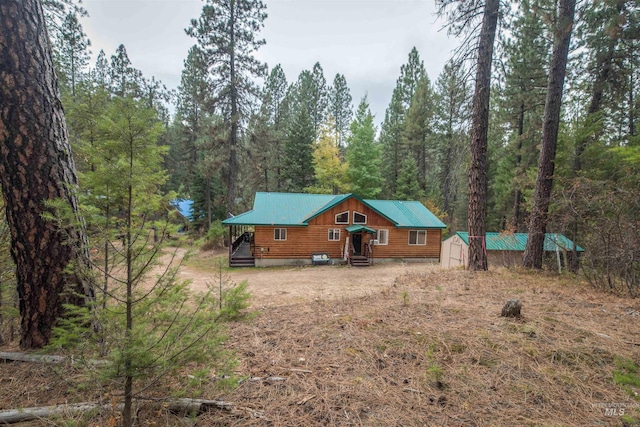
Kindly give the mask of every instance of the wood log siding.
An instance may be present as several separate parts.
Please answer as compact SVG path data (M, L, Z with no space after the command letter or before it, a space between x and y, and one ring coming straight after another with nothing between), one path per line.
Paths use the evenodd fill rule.
M332 258L341 258L347 234L344 225L339 226L333 225L317 225L305 227L288 227L256 226L255 235L256 257L268 259L289 258L308 258L312 253L325 252ZM398 229L389 227L389 245L375 246L373 250L373 258L439 258L441 246L441 229L427 229L427 245L408 245L409 229ZM287 228L287 241L277 241L273 239L274 233L274 228ZM328 232L329 228L340 228L340 241L328 241ZM260 248L264 248L264 252L260 252Z

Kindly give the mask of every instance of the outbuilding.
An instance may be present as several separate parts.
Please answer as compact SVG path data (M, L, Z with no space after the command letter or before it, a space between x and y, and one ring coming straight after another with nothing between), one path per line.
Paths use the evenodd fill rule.
M489 265L509 267L521 265L524 252L528 238L528 233L488 232L485 236L484 244L487 252L487 258ZM449 268L462 266L467 267L469 258L469 239L468 232L457 232L442 243L441 266L445 268ZM554 233L546 233L543 248L545 253L554 257L554 263L561 265L568 265L568 260L573 251L573 242L562 234ZM578 254L585 252L581 246L575 246Z

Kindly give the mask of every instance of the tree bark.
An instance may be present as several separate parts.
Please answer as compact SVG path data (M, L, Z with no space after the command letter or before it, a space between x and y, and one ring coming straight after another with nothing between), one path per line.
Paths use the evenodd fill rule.
M469 242L469 261L468 268L475 271L488 269L485 243L486 225L486 196L487 192L486 169L486 158L488 134L491 72L493 49L497 25L499 8L499 0L487 0L485 5L483 21L479 39L478 58L472 116L471 143L471 162L469 170L469 193L468 216Z
M11 253L16 265L17 281L22 327L21 348L41 348L49 342L53 325L61 313L63 300L82 304L84 298L70 297L70 290L92 297L93 289L82 277L77 268L73 274L66 269L73 261L88 266L89 258L84 230L80 227L62 229L53 221L44 220L42 214L51 210L44 203L57 199L64 200L76 216L78 211L78 202L72 190L77 181L62 109L42 7L38 0L2 0L0 4L0 127L0 177L6 208L6 215L12 238Z
M534 199L528 229L528 238L523 258L523 266L538 269L542 268L543 245L547 222L553 179L554 167L564 82L570 42L574 19L576 0L560 0L554 40L554 45L548 83L543 122L542 139Z

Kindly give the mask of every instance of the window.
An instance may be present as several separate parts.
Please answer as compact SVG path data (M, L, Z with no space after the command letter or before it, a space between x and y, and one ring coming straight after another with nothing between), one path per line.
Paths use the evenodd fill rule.
M340 229L336 229L338 228L334 229L329 229L328 232L328 240L331 241L339 241L340 239Z
M386 229L379 229L377 235L377 240L380 242L377 244L382 245L388 245L388 230Z
M335 223L338 224L349 224L349 211L346 211L335 215Z
M409 233L409 240L408 244L411 245L426 245L426 231L424 230L410 230Z
M279 241L283 241L287 240L287 229L285 228L274 228L274 240Z
M354 211L353 214L353 223L356 224L366 224L367 222L367 216L361 213Z

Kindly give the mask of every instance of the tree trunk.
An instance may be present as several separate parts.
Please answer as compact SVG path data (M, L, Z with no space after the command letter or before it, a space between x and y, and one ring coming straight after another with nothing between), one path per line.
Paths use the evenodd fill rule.
M227 207L228 213L233 213L235 207L236 191L237 157L238 124L239 118L238 106L237 79L235 67L235 7L235 1L231 0L230 5L230 12L229 25L230 45L229 49L230 59L230 89L231 119L231 127L229 137L229 169L228 180Z
M524 126L525 106L523 101L520 105L518 116L518 139L515 163L515 172L517 177L521 170L522 152L523 142ZM519 231L521 212L521 190L518 182L516 183L516 187L514 191L514 208L512 222L512 231L517 232ZM524 97L524 91L520 93Z
M83 298L70 298L68 292L75 291L93 298L93 289L80 273L80 266L74 275L66 270L72 261L87 267L89 260L85 234L81 227L62 229L55 222L43 219L42 214L51 211L44 203L57 199L64 200L76 216L78 211L78 202L72 191L77 181L62 109L42 7L38 0L2 0L0 4L0 89L0 176L12 240L11 251L17 270L17 283L22 321L21 347L26 348L40 348L48 343L54 323L61 313L63 299L67 293L66 301L82 303Z
M545 234L553 180L555 158L559 125L564 82L571 35L573 26L576 0L560 0L559 5L559 10L556 27L552 60L550 69L543 122L542 139L534 199L528 229L528 238L523 259L523 266L538 269L542 268L543 243Z
M485 244L486 224L486 196L487 192L486 171L486 159L488 131L491 71L493 52L499 9L499 0L487 0L485 6L482 27L479 39L476 79L473 102L471 140L471 162L469 170L469 194L468 217L469 241L469 261L468 268L475 271L488 269Z

